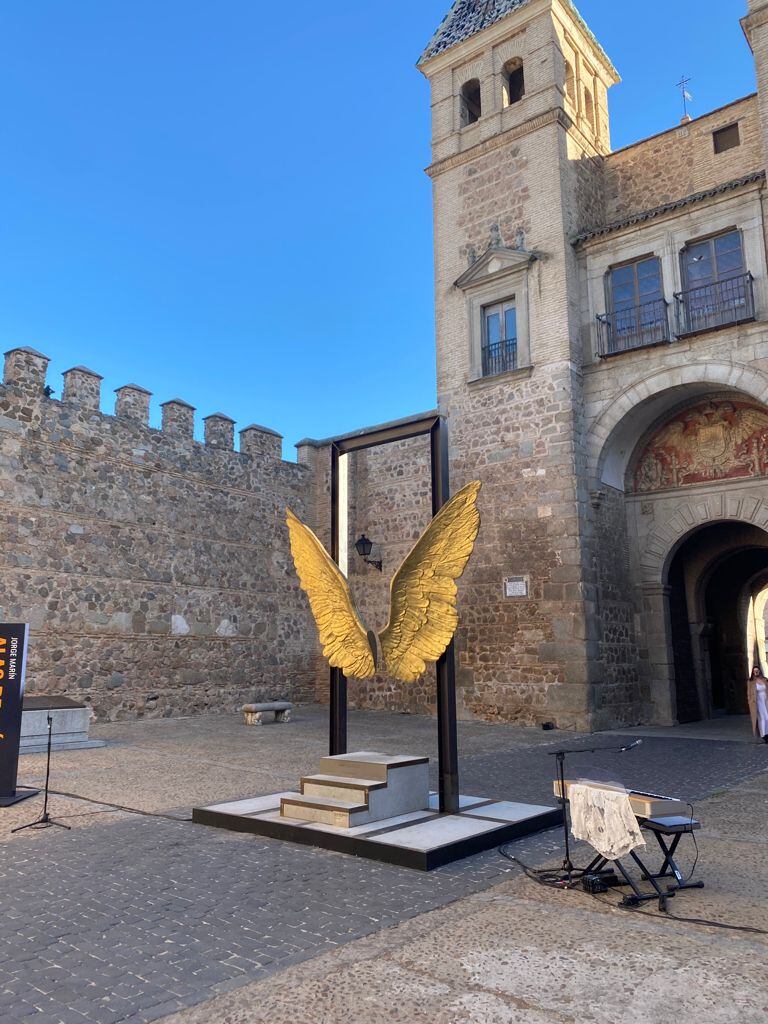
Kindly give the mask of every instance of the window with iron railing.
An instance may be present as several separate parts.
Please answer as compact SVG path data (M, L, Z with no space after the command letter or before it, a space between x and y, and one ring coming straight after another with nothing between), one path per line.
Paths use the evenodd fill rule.
M485 307L483 311L482 368L483 377L490 376L517 369L517 321L515 302L509 301Z
M638 348L669 342L671 336L667 304L663 296L660 260L655 257L649 257L613 268L608 273L606 281L606 294L607 312L598 316L598 355L602 357Z
M695 333L754 319L755 314L752 276L745 267L741 232L733 230L686 246L681 255L684 290L675 295L677 326L678 335Z

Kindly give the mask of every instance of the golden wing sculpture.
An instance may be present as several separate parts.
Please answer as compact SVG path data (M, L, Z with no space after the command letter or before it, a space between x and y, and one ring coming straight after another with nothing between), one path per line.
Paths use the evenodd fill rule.
M437 661L448 647L457 626L456 581L463 573L473 549L481 520L476 503L481 484L475 480L463 488L441 508L403 562L391 582L389 622L378 638L387 673L402 682L414 682L423 674L428 663ZM346 579L314 533L287 508L287 522L293 559L302 589L307 593L325 656L331 666L339 668L348 676L361 679L373 677L377 667L377 647L375 634L367 630L356 608Z

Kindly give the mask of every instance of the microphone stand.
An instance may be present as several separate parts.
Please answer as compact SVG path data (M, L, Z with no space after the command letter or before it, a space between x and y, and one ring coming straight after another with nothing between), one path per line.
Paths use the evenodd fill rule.
M574 867L570 855L569 827L567 809L568 801L566 793L564 769L566 755L570 754L591 753L601 751L624 752L641 744L643 740L637 740L627 745L615 747L573 748L547 752L551 756L555 756L556 760L557 781L559 785L560 800L563 811L563 829L565 853L565 857L562 863L562 869L566 874L569 885L573 880L573 874L582 871Z
M68 830L72 828L54 819L48 814L49 783L51 756L52 734L52 724L53 720L50 711L47 716L48 731L47 744L47 753L46 772L44 792L44 804L42 813L40 817L32 822L13 828L10 832L15 833L29 828L34 829L43 829L54 826Z

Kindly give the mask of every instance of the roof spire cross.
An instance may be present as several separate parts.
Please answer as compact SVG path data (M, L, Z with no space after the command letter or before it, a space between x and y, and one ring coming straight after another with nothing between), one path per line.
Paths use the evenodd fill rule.
M689 77L683 75L680 81L676 85L681 91L684 112L682 121L685 122L692 120L688 112L687 104L692 101L693 98L687 89L688 84L693 80Z

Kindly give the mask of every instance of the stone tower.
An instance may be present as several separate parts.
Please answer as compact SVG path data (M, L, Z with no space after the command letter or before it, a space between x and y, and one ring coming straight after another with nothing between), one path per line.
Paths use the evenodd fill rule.
M595 722L596 687L600 682L595 570L585 458L578 265L570 238L603 219L602 158L610 149L606 91L618 78L615 70L569 0L456 0L418 63L431 85L434 213L438 400L450 429L452 488L478 475L483 479L481 536L463 587L463 624L458 637L460 701L466 714L532 721L552 718L561 727L583 727Z

